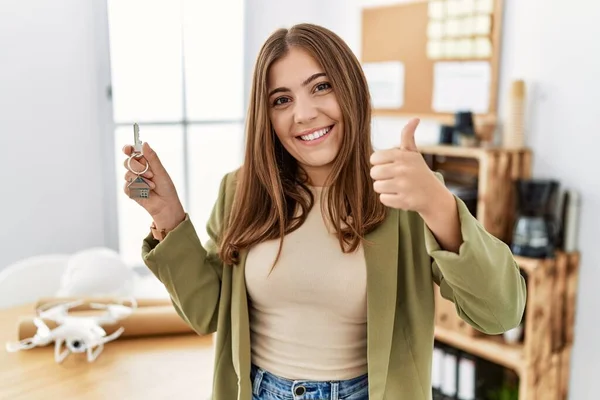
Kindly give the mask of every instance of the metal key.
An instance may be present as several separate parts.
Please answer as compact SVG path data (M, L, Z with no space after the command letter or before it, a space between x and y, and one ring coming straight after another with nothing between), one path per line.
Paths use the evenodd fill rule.
M143 174L148 170L150 164L146 163L144 170L140 171L134 171L131 167L131 162L132 158L139 158L143 156L142 151L142 143L139 136L139 127L136 122L134 125L134 149L128 160L128 169L133 173L137 175L133 181L128 184L130 198L149 198L150 188L148 184L141 176Z
M137 123L135 123L134 126L134 152L140 154L135 158L140 158L138 157L142 155L142 143L139 136L139 127Z

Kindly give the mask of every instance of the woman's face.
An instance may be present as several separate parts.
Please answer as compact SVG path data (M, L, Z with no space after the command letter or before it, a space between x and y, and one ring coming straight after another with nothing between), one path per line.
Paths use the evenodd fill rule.
M272 65L269 72L268 85L269 116L276 134L286 150L293 156L308 174L312 185L322 186L340 149L344 131L341 111L333 89L322 67L303 49L291 47L287 54Z

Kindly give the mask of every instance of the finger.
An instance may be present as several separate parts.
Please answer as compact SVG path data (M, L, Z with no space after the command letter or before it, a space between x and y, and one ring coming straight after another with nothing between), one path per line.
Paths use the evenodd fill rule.
M400 148L403 150L414 151L418 151L415 140L414 135L415 137L415 132L420 121L418 118L413 118L406 124L402 131L401 138L401 143Z
M382 180L391 179L400 176L401 172L401 165L398 163L388 163L386 164L376 165L371 168L370 173L371 178L375 180Z
M391 149L382 150L372 153L370 159L371 165L378 165L395 162L401 155L401 150L397 148L393 148Z
M159 158L156 152L151 148L147 142L144 142L142 150L144 157L148 162L150 167L154 172L156 174L163 173L167 173Z
M389 207L398 208L397 194L392 194L382 193L384 194L380 194L379 198L381 203Z
M122 149L123 153L128 156L130 156L133 151L133 146L131 145L125 145Z
M136 175L141 175L147 178L152 178L154 177L154 173L148 168L148 170L142 174L139 174L139 172L146 170L146 166L142 164L135 164L132 160L131 165L131 169L127 164L127 162L125 162L125 168L130 172Z
M391 179L386 179L388 180L376 180L373 185L374 189L377 193L384 194L397 194L398 192L398 187L396 184L395 180Z

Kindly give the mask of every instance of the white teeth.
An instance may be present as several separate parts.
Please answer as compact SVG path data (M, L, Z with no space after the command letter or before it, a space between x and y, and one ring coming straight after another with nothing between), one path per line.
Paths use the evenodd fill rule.
M311 141L319 138L323 136L327 133L328 133L331 128L332 127L328 127L326 128L325 128L307 135L300 136L301 139L305 141Z

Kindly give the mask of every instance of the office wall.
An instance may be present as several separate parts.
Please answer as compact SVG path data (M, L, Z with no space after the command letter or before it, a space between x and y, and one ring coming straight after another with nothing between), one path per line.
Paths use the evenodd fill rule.
M0 269L23 257L50 252L70 252L95 245L113 245L114 229L107 221L107 208L113 204L114 189L106 178L113 177L112 162L106 162L106 150L112 150L106 140L111 138L109 121L110 112L104 91L108 81L108 57L102 1L59 0L51 2L40 0L3 0L0 15L0 129L0 255Z
M563 2L505 0L505 27L503 37L503 58L500 71L500 115L505 116L508 89L511 79L524 78L530 85L527 143L534 151L534 176L558 178L564 187L580 191L583 198L581 211L580 248L582 255L578 302L575 345L571 375L570 399L589 400L597 398L594 367L600 365L600 344L596 339L600 333L597 310L600 305L600 297L595 286L600 280L600 248L597 244L600 220L600 180L591 158L600 150L600 136L596 133L600 108L600 54L594 51L593 38L600 36L600 3L583 0ZM250 0L247 9L246 65L247 77L251 76L254 59L262 42L271 31L277 27L298 22L311 22L325 25L342 36L356 53L360 55L360 8L401 2L386 0L333 0L321 3L314 0L303 2L274 2L266 0ZM405 121L392 118L377 118L374 122L375 144L391 145ZM437 125L424 120L417 134L417 141L423 143L435 140Z

